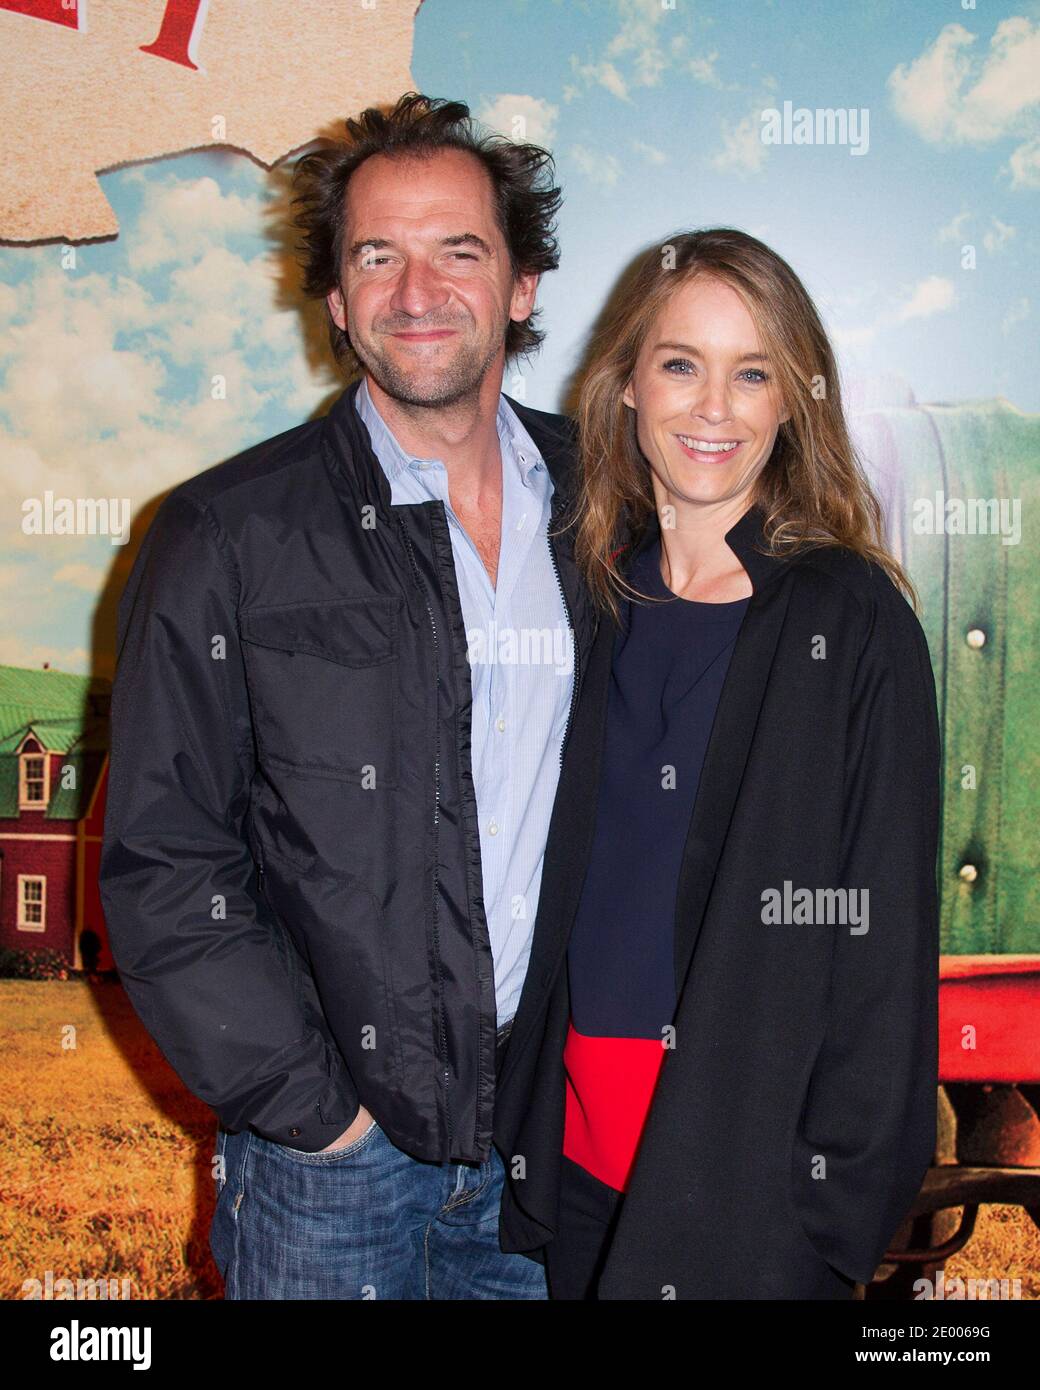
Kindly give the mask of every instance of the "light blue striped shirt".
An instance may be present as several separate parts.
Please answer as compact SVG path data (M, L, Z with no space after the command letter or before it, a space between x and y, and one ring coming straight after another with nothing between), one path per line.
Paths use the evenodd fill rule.
M447 516L470 659L472 694L472 767L478 812L484 899L493 956L498 1024L506 1023L515 1013L528 964L549 822L557 787L560 751L575 676L572 637L547 538L553 482L536 446L503 395L499 400L497 424L503 470L501 545L495 586L474 544L450 506L448 474L443 460L417 458L405 453L379 414L363 379L354 401L391 488L391 505L443 502Z

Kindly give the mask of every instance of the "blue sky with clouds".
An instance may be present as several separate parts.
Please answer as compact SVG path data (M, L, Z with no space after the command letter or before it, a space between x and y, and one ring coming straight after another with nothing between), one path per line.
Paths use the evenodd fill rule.
M847 386L898 377L924 402L1004 397L1023 411L1040 411L1037 375L1037 199L1040 192L1040 5L880 1L852 8L821 0L753 0L735 8L710 0L426 0L416 20L413 74L420 90L465 99L479 117L509 134L520 117L527 137L553 149L566 199L560 222L563 263L541 286L547 346L506 388L553 409L609 287L632 254L679 228L732 224L761 237L787 259L807 284L835 341ZM305 353L300 318L286 289L269 232L279 193L270 174L242 156L217 151L161 160L102 176L102 185L121 222L117 240L77 247L75 266L62 265L62 247L0 248L0 476L8 542L0 569L0 662L80 670L111 665L95 616L99 593L130 553L99 538L23 537L20 503L49 489L59 496L129 497L136 511L182 478L309 416L338 388L334 370ZM763 144L760 113L787 101L798 107L867 111L869 140L861 156L845 145ZM223 399L211 399L214 374L227 381ZM965 247L974 248L975 269L964 267Z
M468 0L434 0L419 13L413 71L422 90L462 97L503 124L525 108L556 155L567 202L560 222L564 259L557 275L546 278L542 299L553 338L534 374L537 402L551 401L554 383L570 368L604 292L627 257L676 228L731 224L758 235L790 261L820 306L850 374L900 374L923 401L1004 395L1024 410L1040 409L1036 372L1037 194L1040 189L1040 27L1037 6L982 5L975 11L937 0L846 6L824 0L739 5L513 1L478 8ZM787 102L803 107L868 110L869 145L861 156L842 146L763 145L760 112ZM976 270L961 269L963 245L977 246Z

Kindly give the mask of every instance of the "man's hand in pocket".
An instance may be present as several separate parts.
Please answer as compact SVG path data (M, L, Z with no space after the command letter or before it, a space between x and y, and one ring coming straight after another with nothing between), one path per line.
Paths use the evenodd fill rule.
M361 1106L355 1119L347 1130L335 1141L319 1152L330 1152L348 1146L361 1137L373 1123L373 1117L364 1106Z

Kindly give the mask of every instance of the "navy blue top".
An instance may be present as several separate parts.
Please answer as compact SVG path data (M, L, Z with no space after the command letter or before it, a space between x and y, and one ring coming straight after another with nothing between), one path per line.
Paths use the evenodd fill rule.
M568 947L572 1026L584 1036L661 1039L661 1029L672 1022L675 1009L674 922L679 873L703 760L732 651L749 599L717 604L685 600L670 593L661 576L659 538L634 560L627 580L642 593L670 600L663 604L624 599L614 648L597 813L590 861Z

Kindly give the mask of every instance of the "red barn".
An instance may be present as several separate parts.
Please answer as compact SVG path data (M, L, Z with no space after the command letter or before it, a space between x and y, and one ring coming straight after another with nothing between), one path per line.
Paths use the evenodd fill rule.
M113 968L97 885L107 771L109 684L101 679L53 671L0 666L0 946L20 949L49 948L60 953L73 968Z

